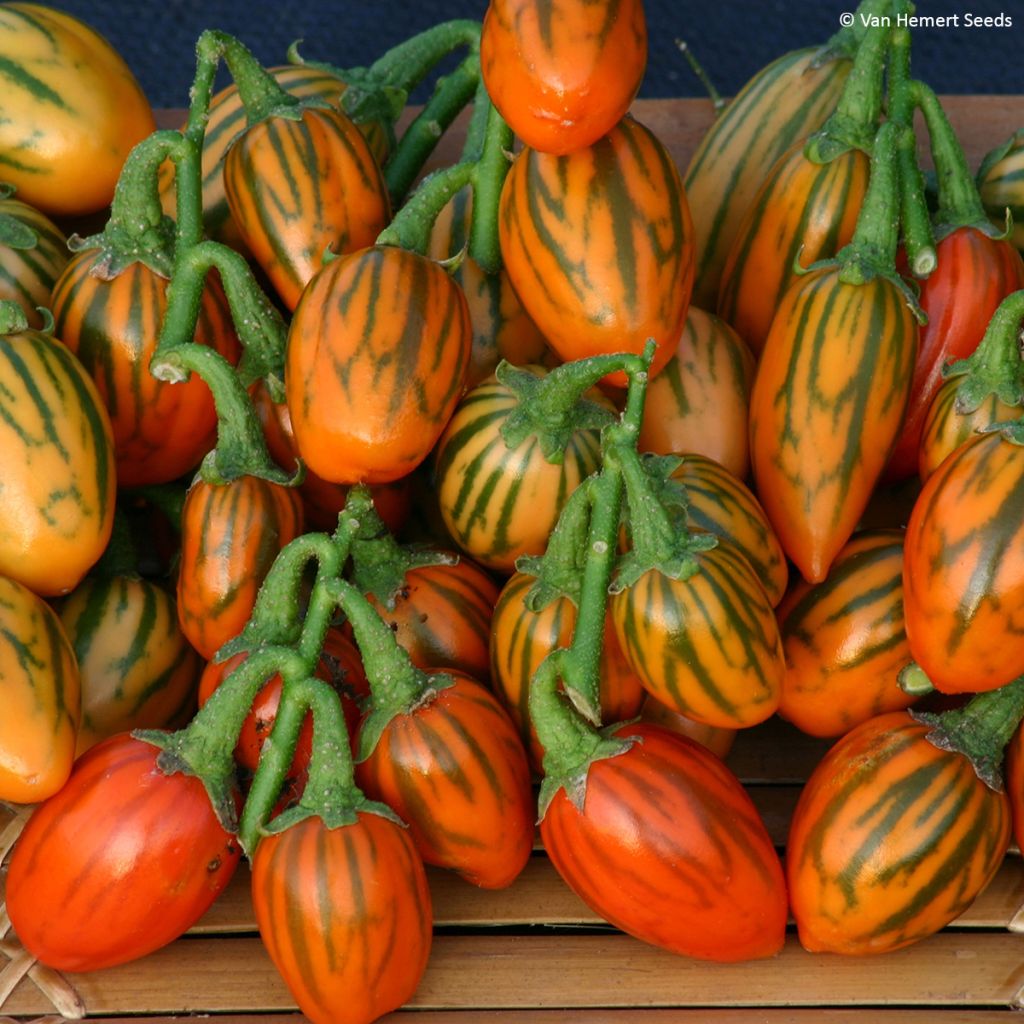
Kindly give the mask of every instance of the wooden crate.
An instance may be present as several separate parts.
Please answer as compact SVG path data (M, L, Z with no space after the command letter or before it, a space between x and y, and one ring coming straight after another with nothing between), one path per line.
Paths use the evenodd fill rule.
M881 957L857 958L806 954L791 928L784 951L772 960L722 966L691 961L648 947L603 924L566 888L538 848L520 879L508 891L484 892L440 871L430 871L436 918L435 944L426 974L410 1005L383 1019L391 1024L792 1024L1008 1024L1024 1003L1024 864L1015 850L989 888L951 927L917 946ZM211 1014L219 1024L298 1024L302 1019L257 938L248 891L248 870L243 865L225 895L186 937L135 963L101 972L63 977L30 962L10 937L0 941L0 1015L0 1021L56 1021L58 1010L87 1016L98 1024L168 1024ZM748 786L776 844L783 847L789 819L802 783L828 744L804 737L782 722L774 721L740 735L728 763ZM1024 123L1024 97L953 97L946 104L974 167L983 153ZM681 169L712 118L709 102L673 100L638 102L635 114L665 140ZM16 828L13 813L0 808L0 853ZM181 123L173 111L160 119L169 126ZM454 141L438 157L443 160L455 151ZM0 938L8 929L0 913Z

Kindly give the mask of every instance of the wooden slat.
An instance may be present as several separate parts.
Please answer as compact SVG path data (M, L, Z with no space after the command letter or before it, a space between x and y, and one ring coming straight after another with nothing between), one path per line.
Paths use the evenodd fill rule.
M620 935L440 936L435 942L428 970L410 1006L423 1009L608 1008L642 1007L817 1006L848 1007L868 1005L995 1007L1010 1005L1024 985L1024 941L1017 935L984 933L945 933L881 959L806 954L792 937L781 954L769 960L733 965L709 964L674 956ZM246 1012L256 1001L263 1010L280 1012L295 1009L291 997L257 938L185 939L134 963L72 978L90 1014L115 1014L130 1007L137 1013ZM14 992L3 1010L13 1016L49 1013L51 1008L27 978Z

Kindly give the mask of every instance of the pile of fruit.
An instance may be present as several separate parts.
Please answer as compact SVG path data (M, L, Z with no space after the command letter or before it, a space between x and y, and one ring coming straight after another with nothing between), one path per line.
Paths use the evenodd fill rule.
M910 75L909 0L864 0L852 24L819 49L790 52L760 71L718 117L683 176L656 135L628 113L644 73L648 40L641 0L492 0L483 20L443 22L355 70L302 59L264 70L239 40L212 30L200 37L186 123L161 132L125 64L94 31L59 11L20 1L0 5L0 56L6 65L0 217L0 802L36 806L7 859L6 912L28 954L58 971L94 971L147 955L193 926L248 857L259 934L299 1006L313 1022L368 1023L411 998L431 954L432 916L424 863L450 869L478 887L512 885L539 838L562 879L602 918L634 937L688 957L731 962L776 954L791 913L807 950L862 954L898 949L932 935L965 911L1024 833L1024 277L1008 210L1024 202L1023 145L1010 139L973 176L934 91ZM784 867L748 794L722 761L735 734L777 715L834 745L808 781L792 820ZM913 499L908 521L864 527L871 500L896 483ZM472 105L460 160L422 176L440 135ZM455 51L466 54L416 115L403 116L409 93ZM920 170L915 114L926 127L935 173ZM96 234L64 236L100 213ZM233 84L212 94L222 64Z

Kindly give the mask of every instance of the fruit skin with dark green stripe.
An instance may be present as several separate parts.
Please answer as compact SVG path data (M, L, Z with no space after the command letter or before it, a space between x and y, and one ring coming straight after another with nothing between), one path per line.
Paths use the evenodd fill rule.
M76 757L109 735L134 729L171 727L185 725L194 712L201 661L180 630L173 596L157 584L137 577L119 576L88 578L60 603L59 614L79 663L82 685L82 719L77 738Z
M75 216L96 212L110 203L121 168L132 147L156 129L152 110L131 70L106 40L86 24L59 10L33 3L5 3L0 6L0 80L3 84L4 115L0 125L0 179L16 185L23 200L54 216Z
M50 292L69 259L67 240L61 230L42 212L4 192L0 185L0 299L18 302L28 319L29 326L37 329L43 327L43 320L38 307L50 307Z
M783 946L787 908L785 881L779 859L756 809L737 779L716 757L696 743L654 725L639 723L618 727L615 737L638 739L627 751L590 764L582 810L576 808L559 788L539 825L544 846L559 875L596 913L628 934L677 954L707 960L732 962L771 957Z
M720 278L727 256L746 211L773 164L792 145L821 126L836 105L852 64L845 58L829 59L815 67L819 49L811 48L788 52L755 74L712 125L689 163L684 180L693 216L697 260L692 302L705 309L716 308Z
M538 437L533 433L510 450L501 435L501 428L519 405L515 392L492 377L465 394L438 442L433 461L436 494L443 520L453 539L462 549L488 568L511 573L516 559L522 554L542 555L551 532L568 497L582 481L599 467L599 432L593 428L574 430L559 464L546 461ZM526 367L541 378L549 371L539 367Z
M929 478L916 501L907 528L903 581L907 632L911 653L937 690L947 693L981 692L999 687L1024 674L1024 645L1021 640L1024 615L1024 446L1008 440L998 432L978 435L951 455Z
M46 597L70 592L102 555L112 531L116 481L110 420L95 385L73 354L62 343L41 332L30 330L0 336L0 441L0 571Z
M1007 794L992 791L978 778L970 761L962 754L941 750L925 738L931 727L914 721L907 712L899 711L869 719L837 742L819 764L805 786L792 819L786 858L791 905L803 946L810 951L861 955L886 952L904 947L934 934L961 914L994 876L1007 849L1011 829Z
M475 680L458 671L444 672L454 683L422 698L408 713L400 713L390 720L369 756L356 765L356 782L369 797L389 805L408 825L411 838L426 863L452 869L468 881L483 888L498 889L512 884L529 859L534 836L534 805L527 758L515 726L495 696Z
M1005 151L996 159L985 158L979 171L977 183L981 199L988 214L999 228L1005 227L1008 212L1012 219L1013 227L1010 239L1019 250L1024 249L1024 135L1018 132L1006 145Z

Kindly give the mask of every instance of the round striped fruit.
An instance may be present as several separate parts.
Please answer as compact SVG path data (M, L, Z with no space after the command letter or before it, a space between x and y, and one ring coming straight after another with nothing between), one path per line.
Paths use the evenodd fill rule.
M71 773L81 709L80 680L75 654L57 616L46 603L21 584L0 575L0 686L3 696L3 713L0 717L0 801L31 803L46 799L62 787Z
M49 308L52 289L68 260L67 240L61 230L41 211L4 193L0 187L0 300L16 301L27 317L29 326L37 329L43 327L43 320L38 307Z
M154 113L129 68L107 41L87 25L68 14L44 5L18 2L0 4L0 63L4 68L4 115L0 122L0 158L3 179L18 188L21 199L53 216L73 216L96 212L110 203L123 164L132 147L155 130Z
M786 845L790 901L802 944L810 951L865 955L899 949L933 934L960 915L991 880L1006 853L1011 828L1007 796L987 788L964 755L939 749L926 739L930 726L915 722L907 712L899 711L869 719L838 741L820 762L801 793Z
M658 345L651 369L653 375L663 368L675 350L685 319L693 279L694 243L689 208L678 173L667 150L646 127L627 117L597 143L562 157L524 149L515 160L503 187L499 212L499 235L504 266L527 313L563 361L625 351L639 354L651 337ZM610 382L623 387L627 378L621 372L609 376Z
M978 177L979 193L987 213L998 227L1005 227L1008 212L1012 219L1012 229L1011 240L1018 249L1024 249L1024 137L1018 133L1009 142L1005 153L998 160L984 161Z

